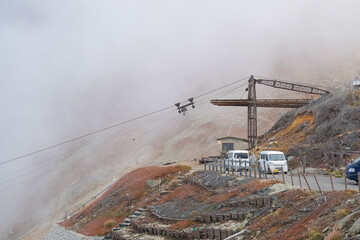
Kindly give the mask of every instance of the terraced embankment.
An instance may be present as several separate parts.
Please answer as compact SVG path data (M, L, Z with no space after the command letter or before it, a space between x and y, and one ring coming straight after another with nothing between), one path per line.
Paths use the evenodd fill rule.
M88 230L90 225L99 231L96 235L114 239L128 240L153 239L223 239L237 232L243 239L311 239L315 236L327 237L332 236L337 236L341 239L347 235L350 239L360 234L360 227L357 227L357 218L360 214L359 200L358 193L354 191L338 191L322 193L304 190L273 180L262 180L223 174L219 172L201 171L185 174L185 167L152 167L135 171L119 180L116 187L110 190L93 206L85 210L62 224L72 231L83 232ZM161 183L153 188L146 186L146 180L152 176L162 177ZM132 197L129 202L125 196L128 190L132 194L139 190L136 186L140 186L141 193L138 198ZM117 220L114 216L121 216Z

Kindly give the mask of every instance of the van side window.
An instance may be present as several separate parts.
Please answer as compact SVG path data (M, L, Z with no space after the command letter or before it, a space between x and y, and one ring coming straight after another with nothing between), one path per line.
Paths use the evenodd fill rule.
M266 162L268 159L268 155L265 155Z
M264 155L262 153L260 156L260 159L264 159Z

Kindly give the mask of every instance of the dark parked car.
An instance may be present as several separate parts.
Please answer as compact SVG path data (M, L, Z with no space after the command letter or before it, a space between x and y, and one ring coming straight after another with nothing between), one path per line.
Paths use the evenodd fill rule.
M353 180L357 182L358 182L358 173L360 170L360 156L347 165L346 170L346 175L347 179Z

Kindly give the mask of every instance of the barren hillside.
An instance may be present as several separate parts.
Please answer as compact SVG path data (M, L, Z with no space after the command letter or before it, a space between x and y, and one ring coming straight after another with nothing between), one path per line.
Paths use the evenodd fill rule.
M322 97L314 101L310 104L299 109L288 112L281 117L269 131L260 138L258 151L263 149L280 150L284 152L289 156L294 156L293 164L295 165L302 161L308 166L313 167L340 167L353 157L352 153L360 150L360 90L345 90L340 92L336 92Z

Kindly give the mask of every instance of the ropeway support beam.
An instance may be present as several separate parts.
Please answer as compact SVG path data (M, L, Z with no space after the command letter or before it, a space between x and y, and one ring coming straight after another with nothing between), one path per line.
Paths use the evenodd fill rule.
M256 107L281 108L299 108L310 103L313 99L257 99L256 102ZM246 99L222 99L220 100L211 100L212 105L223 106L241 106L246 107L250 105L251 103L252 102Z
M256 99L256 90L255 85L256 83L272 87L277 88L300 92L320 95L329 94L330 92L326 90L310 86L302 85L304 84L291 83L277 80L265 79L255 79L252 75L249 79L248 89L248 99L235 99L215 100L211 100L211 103L218 106L248 106L248 143L249 149L255 148L257 144L257 107L263 107L286 108L299 108L311 102L313 100L311 99Z
M255 81L256 83L272 87L277 88L294 91L307 93L312 94L317 94L322 95L331 93L329 91L314 87L304 85L295 83L291 83L277 80L263 79L256 79Z

